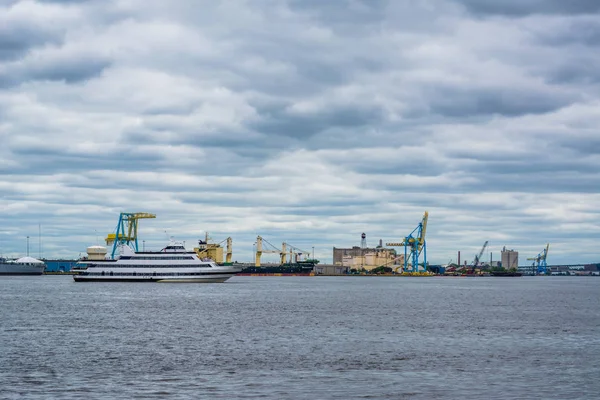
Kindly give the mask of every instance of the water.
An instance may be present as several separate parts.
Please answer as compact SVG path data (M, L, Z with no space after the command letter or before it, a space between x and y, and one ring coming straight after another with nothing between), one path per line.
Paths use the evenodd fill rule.
M71 276L0 277L0 398L35 398L110 399L116 398L305 399L437 399L598 399L600 368L600 279L588 277L444 278L308 277L236 277L223 284L73 283Z

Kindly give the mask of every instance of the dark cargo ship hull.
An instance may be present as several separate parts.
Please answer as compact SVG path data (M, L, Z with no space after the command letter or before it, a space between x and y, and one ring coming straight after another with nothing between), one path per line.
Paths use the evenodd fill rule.
M314 275L313 270L314 266L312 265L290 265L272 266L258 267L252 266L243 268L241 272L236 275L241 276L309 276Z
M501 271L492 271L494 272L490 272L491 277L492 276L501 277L519 277L523 275L521 272L517 272Z

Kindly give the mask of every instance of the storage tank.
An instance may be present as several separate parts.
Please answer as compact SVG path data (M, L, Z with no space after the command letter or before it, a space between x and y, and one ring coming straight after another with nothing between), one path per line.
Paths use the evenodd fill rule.
M88 259L91 260L104 260L107 253L107 251L106 247L100 246L91 246L87 248Z

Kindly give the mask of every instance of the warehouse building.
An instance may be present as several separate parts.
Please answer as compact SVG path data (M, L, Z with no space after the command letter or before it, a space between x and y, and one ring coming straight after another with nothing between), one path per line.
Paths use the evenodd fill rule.
M378 246L374 248L368 248L366 245L366 236L363 232L361 236L361 246L355 246L351 248L333 248L333 265L358 270L371 270L380 266L385 266L393 268L395 264L403 263L403 260L399 262L396 250L388 248L383 248L381 239Z

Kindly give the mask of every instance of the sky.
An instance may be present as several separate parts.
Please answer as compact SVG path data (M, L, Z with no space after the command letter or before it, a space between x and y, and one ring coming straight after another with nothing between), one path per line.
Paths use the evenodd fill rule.
M420 0L236 0L0 1L0 254L18 257L29 253L46 258L76 258L114 231L120 212L151 212L158 218L140 221L139 235L147 250L163 248L170 236L191 248L207 231L215 243L233 237L233 260L250 262L257 234L277 247L284 242L313 253L323 262L332 262L332 248L358 246L364 231L369 246L400 240L412 232L428 210L427 253L429 263L444 264L458 257L471 261L487 239L495 261L504 246L519 251L520 265L525 265L549 243L548 264L600 263L600 3L596 0Z

